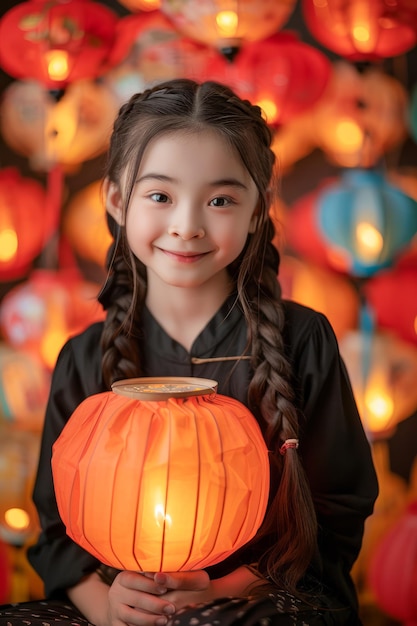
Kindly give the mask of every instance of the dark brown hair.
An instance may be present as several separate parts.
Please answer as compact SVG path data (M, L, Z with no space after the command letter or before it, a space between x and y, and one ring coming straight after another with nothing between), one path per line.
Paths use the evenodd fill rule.
M226 140L238 154L256 185L260 198L256 232L248 237L244 250L229 268L247 324L253 376L248 391L248 405L262 420L267 443L272 447L281 473L278 491L267 515L261 533L277 535L277 539L260 562L260 570L278 585L294 592L314 553L316 542L316 520L310 492L298 452L291 449L282 458L278 449L285 439L298 438L298 415L293 403L290 366L285 356L283 341L284 314L279 283L277 279L279 255L272 242L276 232L269 213L271 187L275 171L275 156L271 149L271 133L258 107L240 99L227 87L213 82L198 83L188 80L178 79L163 83L131 98L121 109L114 125L109 151L106 178L119 188L125 213L128 208L137 172L145 149L150 141L169 132L213 130ZM104 380L109 387L115 379L139 376L141 372L141 358L137 341L131 341L137 335L146 295L146 267L130 252L124 227L118 227L109 215L109 224L115 239L108 257L109 276L100 298L107 311L102 340Z

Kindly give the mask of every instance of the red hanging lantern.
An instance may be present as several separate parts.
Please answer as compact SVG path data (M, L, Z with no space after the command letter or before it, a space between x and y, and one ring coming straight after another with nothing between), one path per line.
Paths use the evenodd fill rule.
M232 64L221 56L210 59L204 73L205 78L226 83L242 97L248 99L262 108L269 125L283 124L312 107L323 93L331 74L331 64L327 57L318 50L300 41L294 33L281 32L261 41L244 44Z
M50 89L61 89L75 80L95 77L104 71L109 53L113 44L118 16L102 4L86 0L29 0L15 6L5 13L0 21L0 65L7 73L16 78L37 80Z
M189 37L207 45L217 48L227 56L240 48L244 41L256 41L266 38L279 30L289 18L296 4L296 0L237 0L231 4L228 0L207 0L203 2L190 2L186 0L178 0L174 2L167 0L161 0L161 9L179 30Z
M380 273L364 284L364 292L375 313L378 326L385 329L393 331L404 340L417 344L417 265L399 265L389 270Z
M407 626L417 626L417 598L415 593L417 586L417 502L413 502L391 528L382 538L377 545L371 559L369 574L369 583L377 604L386 613Z
M350 0L346 2L342 0L324 0L320 2L313 0L303 0L302 8L306 23L313 36L322 44L337 54L354 61L368 60L373 61L399 55L409 50L417 43L417 13L406 0L397 0L393 3L386 0Z
M21 277L26 273L34 259L41 251L54 231L56 218L46 201L46 193L41 184L34 180L22 177L16 168L7 168L0 171L0 280L12 280Z
M252 538L262 522L267 504L269 488L268 453L257 422L245 406L234 399L215 394L217 383L206 379L145 378L120 381L112 386L115 392L108 392L89 397L76 409L54 446L52 465L58 507L69 536L102 562L118 568L145 571L177 571L203 568L221 561Z

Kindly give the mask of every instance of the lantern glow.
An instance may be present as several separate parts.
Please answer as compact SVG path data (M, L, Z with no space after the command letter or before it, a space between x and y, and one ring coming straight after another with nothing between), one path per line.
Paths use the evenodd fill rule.
M217 383L203 379L145 379L115 382L112 391L89 397L75 410L54 446L52 464L58 508L69 536L102 562L117 568L144 571L177 571L203 568L221 561L252 538L262 522L267 506L269 487L269 470L268 453L257 422L245 406L233 399L215 394ZM82 432L82 445L77 439Z

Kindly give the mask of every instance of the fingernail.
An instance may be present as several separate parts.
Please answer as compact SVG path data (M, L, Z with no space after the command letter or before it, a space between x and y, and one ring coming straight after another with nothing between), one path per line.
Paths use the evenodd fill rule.
M175 611L175 607L172 605L167 605L163 608L163 612L168 615L170 615L174 613Z
M157 593L163 594L167 592L167 588L165 587L157 587Z

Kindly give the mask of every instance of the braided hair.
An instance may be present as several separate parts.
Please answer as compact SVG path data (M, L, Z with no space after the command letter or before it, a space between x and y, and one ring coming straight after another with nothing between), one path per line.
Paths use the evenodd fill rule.
M259 562L260 571L277 584L294 593L313 556L316 544L316 520L310 492L298 452L290 449L283 457L279 452L282 441L298 437L299 424L291 381L291 367L285 355L283 339L284 314L278 277L279 255L273 243L275 229L269 213L271 191L276 173L275 156L271 148L271 131L262 116L260 108L240 99L227 87L211 81L200 84L187 79L177 79L163 83L134 96L122 106L114 124L108 156L106 180L119 188L124 216L128 208L137 174L145 148L151 140L168 132L213 130L229 143L238 154L256 185L259 195L256 231L249 236L241 255L228 267L247 324L253 376L248 389L248 407L261 418L266 440L275 455L281 476L277 493L259 533L279 537ZM114 238L108 257L108 278L99 298L107 312L102 338L102 367L104 381L109 387L115 379L141 376L141 358L138 341L131 340L139 335L141 317L146 297L146 268L133 254L128 246L125 229L108 216L109 226Z

